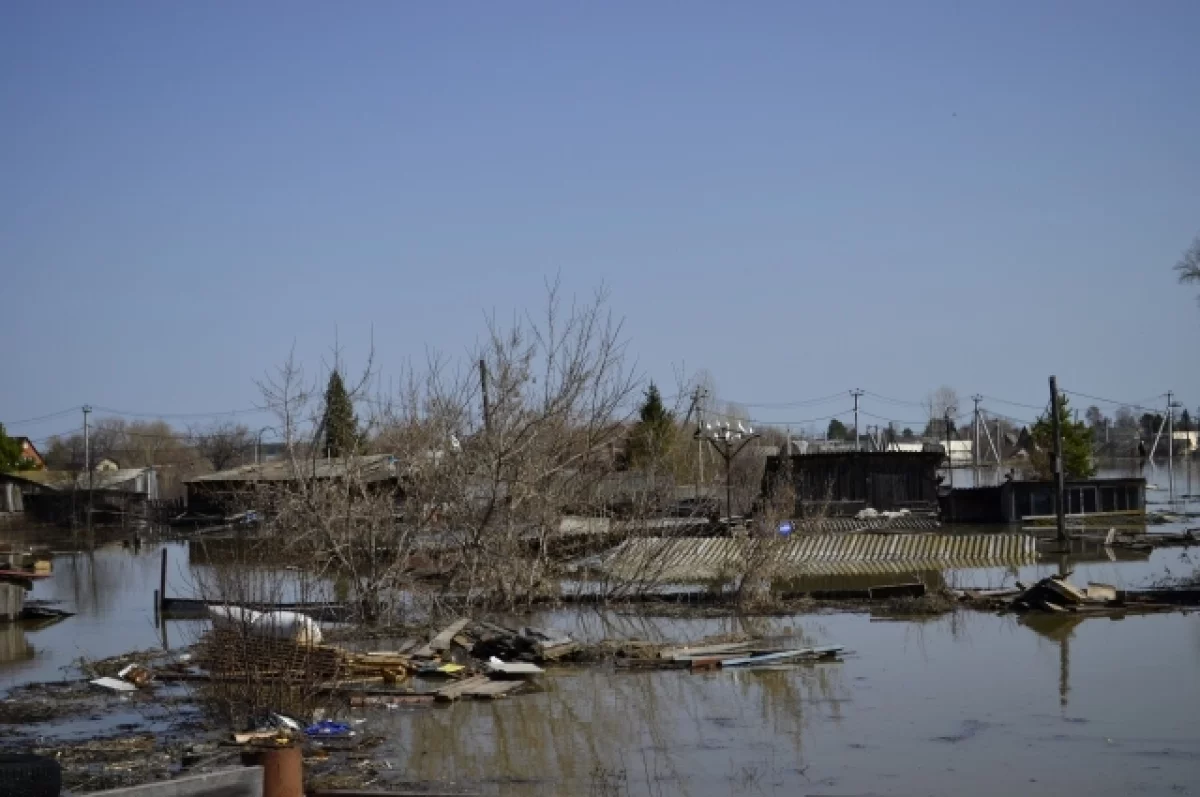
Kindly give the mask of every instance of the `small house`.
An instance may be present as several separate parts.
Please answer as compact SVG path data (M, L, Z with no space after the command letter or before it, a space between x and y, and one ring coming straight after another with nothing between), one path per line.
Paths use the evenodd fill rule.
M879 510L931 510L937 507L938 470L945 456L939 448L933 451L905 452L832 452L768 458L762 482L762 496L768 499L790 483L796 504L796 515L804 516L818 510L838 515L852 514L867 507Z
M102 522L120 522L131 516L145 517L148 504L159 499L158 474L154 467L81 472L50 470L34 470L0 474L0 484L6 485L2 492L10 511L21 511L41 522L72 523L85 521L87 510L91 511L93 519ZM20 492L19 509L13 493L14 488Z
M394 454L378 454L346 458L302 459L294 463L289 458L247 465L194 477L184 482L187 508L190 514L223 516L251 509L264 510L259 504L269 499L268 492L306 481L336 481L350 476L373 489L399 489L400 469Z
M939 501L943 520L960 523L1014 523L1046 518L1055 515L1055 484L1049 480L1010 480L998 486L950 489ZM1140 478L1115 478L1107 479L1068 480L1065 484L1065 514L1074 517L1117 515L1142 515L1145 511L1145 480Z
M35 469L45 469L45 463L44 459L30 438L26 437L16 437L16 441L20 447L20 458L31 465Z

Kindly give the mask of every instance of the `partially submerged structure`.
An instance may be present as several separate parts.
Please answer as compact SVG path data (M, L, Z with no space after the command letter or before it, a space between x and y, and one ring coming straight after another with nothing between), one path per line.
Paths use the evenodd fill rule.
M10 512L23 512L40 522L63 523L85 522L89 509L94 520L102 522L122 521L131 517L145 518L150 503L159 500L158 472L152 467L84 471L34 470L0 474L0 496L3 508Z
M838 452L768 457L763 478L763 497L768 500L783 494L780 490L790 490L795 499L795 515L801 517L816 513L839 515L854 514L864 509L931 511L937 508L939 476L937 472L945 453L940 449L915 452Z
M304 481L333 481L346 479L351 474L357 482L375 489L392 489L399 493L400 471L396 457L390 453L342 458L299 459L295 461L284 459L243 466L194 477L184 482L187 508L190 514L221 516L250 509L268 509L263 504L271 491Z
M943 520L960 523L1014 523L1045 518L1055 514L1055 484L1048 480L1010 480L998 486L952 489L939 500ZM1145 480L1141 478L1113 478L1106 479L1068 480L1065 485L1065 513L1071 517L1142 516L1145 512Z

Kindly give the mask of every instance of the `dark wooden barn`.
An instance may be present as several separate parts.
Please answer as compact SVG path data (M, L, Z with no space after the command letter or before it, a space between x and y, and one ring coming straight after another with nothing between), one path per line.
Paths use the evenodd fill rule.
M1054 482L1047 480L1010 480L998 486L950 490L939 502L943 518L949 522L970 523L1014 523L1033 518L1045 518L1055 513ZM1140 478L1070 480L1065 483L1065 514L1072 516L1138 515L1145 512L1145 480Z
M834 515L853 514L862 509L931 511L937 508L939 477L937 471L944 458L940 451L923 452L836 452L768 457L762 487L763 498L771 499L789 484L794 496L797 515L806 516L818 511Z

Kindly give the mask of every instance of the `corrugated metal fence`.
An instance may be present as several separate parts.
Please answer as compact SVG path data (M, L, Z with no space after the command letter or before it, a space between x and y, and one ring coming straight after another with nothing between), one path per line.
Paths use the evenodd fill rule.
M1037 560L1036 539L1033 535L1015 534L804 534L783 538L643 538L626 540L601 563L601 568L616 577L640 580L682 581L719 579L737 575L751 568L763 575L782 578L807 575L861 574L1029 564Z

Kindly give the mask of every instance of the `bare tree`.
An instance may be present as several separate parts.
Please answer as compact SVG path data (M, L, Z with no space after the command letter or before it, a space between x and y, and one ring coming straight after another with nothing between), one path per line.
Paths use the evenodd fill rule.
M564 518L571 512L590 512L601 498L600 484L615 471L611 449L623 433L637 384L626 362L621 323L610 314L603 291L584 303L565 300L557 284L550 284L543 315L523 314L506 325L490 318L485 343L462 365L432 354L421 368L406 367L396 391L373 397L365 395L374 373L370 363L347 391L373 433L368 454L355 452L331 461L316 454L324 412L321 379L308 380L293 356L261 385L266 405L277 415L292 480L272 486L249 485L242 502L268 508L264 532L280 543L274 550L319 563L324 573L345 583L356 605L372 619L391 619L405 604L399 596L420 591L430 602L486 601L510 606L557 590L564 555L559 546ZM479 361L487 372L487 420L484 416Z
M1174 268L1179 274L1180 283L1200 282L1200 236L1196 236L1190 247L1185 251Z
M214 470L221 471L242 463L246 460L255 441L250 431L246 426L229 422L214 424L205 428L192 428L190 437L198 454L210 463Z

